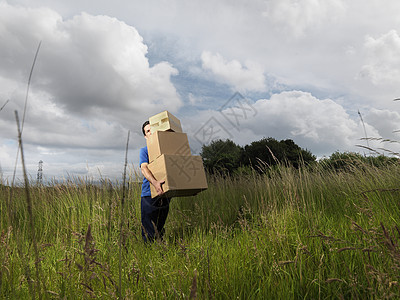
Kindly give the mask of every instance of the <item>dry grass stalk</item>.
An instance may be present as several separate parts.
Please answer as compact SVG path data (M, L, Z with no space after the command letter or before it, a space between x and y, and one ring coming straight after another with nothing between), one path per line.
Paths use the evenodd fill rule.
M381 226L383 233L383 242L389 252L389 255L392 257L396 264L399 269L400 267L400 250L398 246L394 241L394 238L391 237L384 226L382 222L381 221ZM397 228L396 228L397 230L399 229Z
M28 177L26 171L23 148L22 137L22 133L18 116L18 112L15 110L15 115L17 124L18 134L19 147L21 154L21 158L24 178L25 186L24 190L26 194L27 208L29 217L29 221L30 233L33 246L34 250L35 261L36 277L36 288L38 293L39 299L41 296L41 282L42 282L40 274L41 274L40 269L40 262L34 225L34 220L32 208L32 201L30 196L29 183Z
M30 71L29 79L28 80L26 93L25 97L24 110L22 122L20 132L21 137L22 135L23 130L26 114L27 103L28 99L30 86L33 72L37 58L40 48L41 44L41 40L38 45ZM14 168L11 186L14 187L15 181L16 171L19 154L20 148L18 148L17 151ZM14 189L12 188L10 193L9 204L11 207L12 199L12 192ZM18 127L19 125L19 120L18 122ZM12 222L11 224L8 225L12 225ZM12 216L9 217L12 218Z
M344 251L353 250L357 250L357 248L353 247L343 247L345 248L338 249L337 252L339 253Z
M92 233L92 227L89 223L87 231L85 235L79 233L75 233L78 237L78 243L82 244L84 241L83 250L79 252L83 257L83 263L81 264L75 261L75 266L82 275L77 277L83 278L80 284L85 288L85 292L88 296L93 297L98 297L94 288L94 282L101 282L106 290L108 289L106 282L106 278L110 282L112 287L116 290L119 290L113 279L108 269L108 267L97 261L97 254L99 250L95 248L95 242ZM65 261L69 269L70 260L66 257ZM111 294L114 292L110 290L110 292Z
M278 265L286 265L291 264L296 262L294 261L280 261L279 260Z
M326 280L326 284L327 282L328 284L334 282L346 282L342 279L336 278L330 278Z
M7 99L5 103L4 103L0 109L0 111L3 110L3 109L7 104L9 101L9 99Z
M1 232L0 237L0 256L2 263L0 266L0 290L3 280L2 281L3 276L3 272L6 271L10 275L10 271L8 267L9 263L10 248L9 245L12 228L10 226L7 232Z
M123 231L125 219L124 221L124 204L125 200L126 184L126 174L128 150L129 146L129 141L130 131L128 131L127 141L126 143L125 160L123 178L122 194L121 205L121 213L120 228L119 249L119 275L118 294L119 298L122 298L122 245L124 236Z
M309 236L313 238L316 237L318 237L324 240L329 241L342 242L346 242L343 240L339 239L332 236L330 236L326 235L320 231L319 232L318 230L317 235Z
M189 299L197 299L197 271L195 268L194 273L194 274L192 282L191 290Z
M346 214L345 217L347 217L352 222L352 226L354 230L356 230L360 231L366 235L368 236L369 234L366 230L359 225L353 220L348 216Z

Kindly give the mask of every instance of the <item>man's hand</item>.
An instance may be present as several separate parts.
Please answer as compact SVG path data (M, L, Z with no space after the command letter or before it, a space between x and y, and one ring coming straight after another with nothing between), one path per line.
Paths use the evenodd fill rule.
M164 195L163 187L162 189L162 184L166 183L164 182L166 181L158 181L156 180L153 185L154 185L155 188L158 195L161 196L163 193Z
M159 196L163 194L164 194L164 192L162 186L165 182L165 180L161 181L159 181L156 179L148 168L148 163L142 163L141 166L141 171L142 173L151 184L155 187L156 191Z

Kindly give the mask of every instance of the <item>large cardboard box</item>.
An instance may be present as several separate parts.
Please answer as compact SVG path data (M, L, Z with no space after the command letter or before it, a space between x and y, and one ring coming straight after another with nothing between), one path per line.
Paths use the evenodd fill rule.
M156 131L150 135L150 136L147 140L147 144L149 160L150 163L158 157L163 154L167 154L184 155L191 156L191 151L189 145L188 138L186 133L177 132L161 131Z
M163 154L157 158L151 163L148 166L154 177L158 180L165 180L165 182L162 186L166 197L192 196L208 188L204 169L201 156L194 156L172 155ZM157 196L154 186L150 183L151 191L151 196L153 197Z
M167 131L182 132L182 128L181 125L180 120L167 111L165 111L160 113L149 118L149 121L152 134L156 131Z

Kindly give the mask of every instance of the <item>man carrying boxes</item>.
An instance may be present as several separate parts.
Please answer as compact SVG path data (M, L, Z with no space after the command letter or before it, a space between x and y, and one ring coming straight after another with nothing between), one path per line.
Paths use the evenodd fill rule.
M164 225L168 214L170 201L171 197L195 195L201 191L207 189L207 183L203 166L202 161L200 156L192 156L191 153L186 133L183 133L179 120L167 111L165 111L150 118L142 125L142 130L147 142L147 146L140 149L140 167L144 177L142 186L141 203L142 234L144 241L153 240L157 237L157 233L161 239L164 232Z
M141 197L141 212L142 234L143 239L145 242L152 241L156 238L158 233L160 238L162 238L165 222L168 215L170 199L163 197L164 192L161 185L165 182L158 180L156 180L154 176L148 168L149 161L147 145L140 149L140 159L139 164L144 177L143 179ZM142 127L142 131L146 140L150 137L151 134L149 121L146 121ZM155 189L157 194L157 195L152 198L150 188L150 182Z

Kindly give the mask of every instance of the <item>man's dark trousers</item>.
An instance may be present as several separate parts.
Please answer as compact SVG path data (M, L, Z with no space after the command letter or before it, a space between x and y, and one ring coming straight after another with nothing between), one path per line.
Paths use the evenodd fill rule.
M168 215L169 209L170 198L160 197L151 198L150 196L141 197L141 211L142 233L142 237L145 242L153 240L158 237L162 239L164 232L164 226Z

